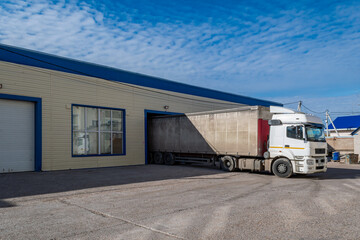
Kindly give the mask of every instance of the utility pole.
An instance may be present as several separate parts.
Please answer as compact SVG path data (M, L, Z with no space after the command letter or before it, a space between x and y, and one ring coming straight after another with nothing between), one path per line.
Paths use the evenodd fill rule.
M329 126L328 121L328 108L326 111L326 117L325 121L326 125L326 133L327 137L329 137L329 133L328 124Z
M301 112L302 101L299 101L297 111Z
M328 110L326 110L326 122L328 118L329 119L335 130L338 136L340 136L339 133L336 128L331 118ZM327 130L328 132L328 127Z

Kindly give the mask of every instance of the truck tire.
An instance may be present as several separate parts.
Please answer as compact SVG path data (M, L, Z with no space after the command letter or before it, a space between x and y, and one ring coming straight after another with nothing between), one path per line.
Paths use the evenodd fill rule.
M276 160L275 161L272 166L272 172L277 176L283 178L287 178L291 176L293 172L292 170L292 166L289 160L285 158L280 158Z
M153 155L155 154L151 153L148 153L148 164L153 164L154 162Z
M235 162L233 158L234 157L228 156L224 156L223 158L222 156L220 163L221 169L225 170L223 171L233 172L235 169Z
M155 152L153 156L154 163L157 164L163 164L164 162L163 156L162 153L158 152Z
M171 153L165 153L164 158L164 163L167 165L174 165L175 163L175 158L173 154Z

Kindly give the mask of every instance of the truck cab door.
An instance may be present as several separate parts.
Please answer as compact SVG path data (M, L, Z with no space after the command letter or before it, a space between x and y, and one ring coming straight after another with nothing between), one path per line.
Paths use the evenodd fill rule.
M284 145L284 132L285 127L282 125L274 125L270 126L269 142L269 146L268 150L270 154L270 158L275 158L276 156L283 155Z
M288 152L290 155L295 156L304 156L305 154L305 142L304 127L301 125L289 125L285 128L286 134L285 132L284 143L284 151Z

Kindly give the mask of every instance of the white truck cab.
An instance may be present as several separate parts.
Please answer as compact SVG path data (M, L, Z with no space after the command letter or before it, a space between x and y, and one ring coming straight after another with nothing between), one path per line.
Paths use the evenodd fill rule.
M281 107L271 106L270 111L272 114L272 120L269 120L270 129L268 150L270 159L273 159L273 165L272 170L276 175L286 177L291 176L292 173L299 174L308 174L320 172L326 172L327 168L326 154L327 152L327 144L325 140L324 127L320 118L304 113ZM289 171L289 167L291 167L293 171Z

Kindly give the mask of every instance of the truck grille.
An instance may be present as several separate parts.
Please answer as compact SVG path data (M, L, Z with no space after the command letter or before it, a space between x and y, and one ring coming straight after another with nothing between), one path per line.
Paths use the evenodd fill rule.
M316 148L315 150L315 154L324 154L325 152L325 148Z
M325 159L316 159L316 163L325 163Z

